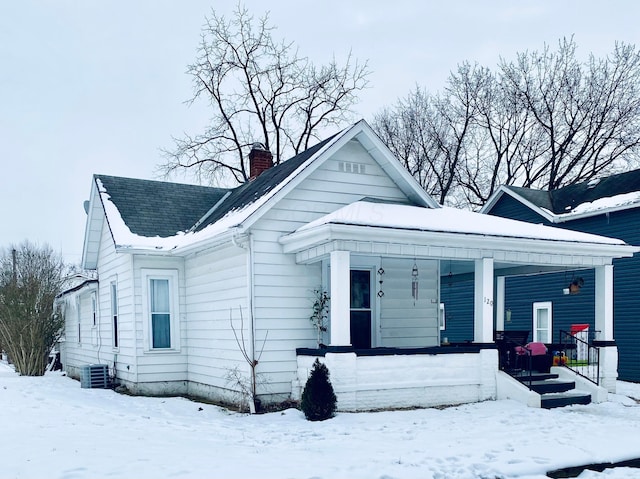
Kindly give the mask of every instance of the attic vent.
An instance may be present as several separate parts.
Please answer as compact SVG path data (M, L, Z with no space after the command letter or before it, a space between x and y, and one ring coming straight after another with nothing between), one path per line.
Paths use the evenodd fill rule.
M89 365L82 366L80 372L81 388L108 388L108 369L107 365L101 364L91 364Z
M349 173L366 174L365 164L356 163L352 162L341 161L337 163L339 171Z
M587 188L590 189L595 187L601 180L601 178L592 178L587 184Z

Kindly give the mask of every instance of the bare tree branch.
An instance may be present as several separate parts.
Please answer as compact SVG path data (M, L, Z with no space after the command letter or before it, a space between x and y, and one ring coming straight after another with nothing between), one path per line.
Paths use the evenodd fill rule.
M327 65L315 66L307 58L299 56L294 44L276 40L272 35L276 27L269 25L268 13L256 20L240 3L230 20L220 16L213 10L204 27L195 62L188 66L187 72L193 79L192 97L186 102L206 101L213 111L209 125L201 134L174 139L175 148L162 151L165 159L159 170L165 177L181 172L189 172L201 182L210 183L243 182L249 179L248 146L256 142L262 143L273 155L275 165L307 148L324 127L341 123L350 118L351 110L358 100L358 93L368 85L368 63L354 62L350 54L342 67L334 60Z

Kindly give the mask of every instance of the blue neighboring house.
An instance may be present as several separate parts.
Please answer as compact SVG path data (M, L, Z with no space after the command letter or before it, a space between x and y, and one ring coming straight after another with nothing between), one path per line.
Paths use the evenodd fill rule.
M549 191L502 185L481 210L485 214L526 221L622 239L628 244L640 245L640 169ZM505 278L504 289L505 300L502 319L505 330L530 330L529 341L559 342L560 330L570 331L573 325L589 325L590 337L597 339L598 332L594 330L594 294L595 276L593 268L543 274L534 272ZM637 277L640 273L640 255L636 253L633 257L614 260L614 334L619 356L619 379L640 382L640 295ZM451 341L462 341L472 338L472 324L465 320L473 309L473 304L465 300L473 286L473 279L449 274L444 263L441 274L441 300L446 310L446 327L441 335ZM550 320L542 326L534 322L541 309L544 316Z

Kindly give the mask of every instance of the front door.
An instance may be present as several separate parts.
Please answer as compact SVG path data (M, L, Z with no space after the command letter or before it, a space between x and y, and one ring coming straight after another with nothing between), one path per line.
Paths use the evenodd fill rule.
M372 344L371 335L372 324L371 293L371 270L350 270L350 288L351 292L350 309L351 343L354 348L359 349L364 349L371 348Z

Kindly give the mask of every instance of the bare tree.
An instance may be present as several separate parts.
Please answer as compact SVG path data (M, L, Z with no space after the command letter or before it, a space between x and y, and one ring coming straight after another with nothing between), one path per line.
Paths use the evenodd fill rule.
M404 100L400 100L394 109L385 109L374 117L373 127L396 156L400 159L411 174L419 181L423 188L441 203L455 203L456 174L466 154L465 147L474 120L475 108L473 102L478 84L470 77L475 73L469 64L460 65L458 73L463 80L458 83L450 82L443 94L432 96L418 87Z
M640 53L632 45L616 44L611 56L599 59L591 55L586 63L577 60L574 40L559 41L557 52L546 46L542 52L519 53L514 61L501 60L496 73L486 68L465 63L452 73L442 94L430 95L418 89L410 96L417 100L419 95L432 101L436 108L417 108L417 101L399 102L395 110L385 109L376 119L373 126L423 186L443 203L474 207L482 206L501 184L551 189L637 166L640 146ZM418 125L440 125L430 129L426 139ZM433 186L440 184L443 176L447 178L447 188ZM436 163L423 160L445 155Z
M60 336L64 323L62 312L54 306L55 297L61 292L63 286L65 267L61 258L53 253L49 247L39 248L27 242L16 248L11 248L11 254L0 255L0 342L21 375L44 375L50 351Z
M324 127L341 123L349 117L351 107L358 101L357 93L367 86L369 71L366 62L360 63L349 54L344 64L340 65L335 59L327 65L316 66L306 58L299 56L294 44L276 40L272 35L275 28L268 23L268 13L256 21L240 3L230 21L213 11L203 30L196 61L186 70L193 79L193 95L188 103L200 100L207 101L213 111L209 126L200 134L174 138L175 150L165 151L165 163L160 167L166 176L176 172L190 172L201 181L212 183L232 179L239 183L249 179L249 167L246 154L248 145L259 142L273 154L275 164L306 149Z
M638 81L640 70L640 55L632 45L616 44L613 53L605 59L596 59L592 54L586 64L578 62L575 55L576 45L572 39L559 42L558 50L554 52L545 46L544 51L518 55L515 62L501 62L502 76L522 101L522 106L535 117L538 136L533 139L543 138L546 150L537 158L524 162L525 174L521 181L522 185L550 189L589 179L599 174L611 172L628 165L618 160L635 157L640 141L640 91Z

